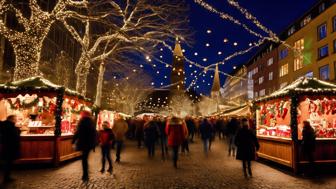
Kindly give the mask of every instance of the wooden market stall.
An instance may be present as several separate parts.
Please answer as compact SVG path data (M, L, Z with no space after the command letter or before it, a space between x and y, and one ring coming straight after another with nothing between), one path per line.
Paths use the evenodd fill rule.
M40 77L35 77L23 80L0 85L0 120L4 120L9 115L15 114L18 119L17 125L21 131L21 153L17 163L51 163L56 165L61 162L67 160L80 156L80 152L73 150L72 143L73 134L76 128L77 123L80 117L80 112L84 109L88 109L92 104L89 99L82 96L76 92L54 84L47 80Z
M256 113L257 129L257 134L260 144L260 148L258 156L284 165L290 167L296 172L300 171L303 166L308 162L301 152L303 121L308 120L315 130L317 138L316 143L315 159L317 164L336 164L336 85L313 78L303 78L298 79L290 85L277 91L270 95L259 99L254 102L254 109Z

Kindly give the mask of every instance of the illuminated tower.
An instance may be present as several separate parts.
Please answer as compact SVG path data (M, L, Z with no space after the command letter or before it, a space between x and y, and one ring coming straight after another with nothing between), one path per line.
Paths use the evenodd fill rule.
M171 85L170 89L173 93L180 92L184 92L185 88L185 79L184 62L184 58L181 46L178 39L177 38L173 54L173 59L171 77L171 81L172 87Z
M219 72L218 65L216 65L215 73L213 81L213 83L211 91L211 98L216 99L218 99L220 96L220 83Z

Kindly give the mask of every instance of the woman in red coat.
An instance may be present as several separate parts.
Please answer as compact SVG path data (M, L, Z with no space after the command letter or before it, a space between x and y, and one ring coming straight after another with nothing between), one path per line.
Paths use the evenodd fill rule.
M182 119L176 117L172 117L167 123L166 128L166 133L168 137L168 146L172 148L173 152L173 159L174 167L177 168L177 164L179 147L181 145L188 135L188 130L185 123Z

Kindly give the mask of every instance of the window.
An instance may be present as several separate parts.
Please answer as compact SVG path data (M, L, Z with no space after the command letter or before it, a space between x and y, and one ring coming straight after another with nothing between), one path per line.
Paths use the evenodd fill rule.
M252 79L253 74L253 70L251 71L249 71L248 74L248 79Z
M322 80L329 80L329 65L324 65L326 66L323 66L319 68L320 78Z
M262 77L259 77L259 84L262 84L264 80L264 79L263 75Z
M325 3L323 3L319 5L319 13L323 12L325 9Z
M297 41L294 44L294 71L301 69L303 67L303 63L304 57L302 51L303 53L304 47L304 39L301 39Z
M288 31L288 36L292 35L295 31L295 26L292 26Z
M303 56L297 56L299 57L295 57L294 60L294 71L296 71L302 68L303 68Z
M301 26L302 27L308 24L311 20L311 15L306 16L303 20L302 20L300 24Z
M265 94L265 89L263 89L259 91L259 96L264 96Z
M332 21L333 23L333 30L335 33L336 29L336 16L334 16Z
M327 24L323 24L319 26L318 29L318 38L319 40L323 39L327 37Z
M283 59L288 56L288 49L286 48L287 49L282 49L279 54L279 58L282 59Z
M273 72L270 72L269 75L269 79L270 81L273 80Z
M282 65L280 68L280 72L279 76L282 77L288 74L288 64L284 64L286 65Z
M327 56L328 56L328 45L326 45L324 46L319 48L318 51L318 55L319 59L321 59Z
M313 78L313 72L311 70L309 73L308 71L305 75L305 77L309 78Z
M257 98L258 96L258 92L255 92L254 97Z
M335 41L334 39L333 44L334 53L336 53L336 39Z
M272 65L274 60L273 57L269 59L268 58L267 64L268 66Z

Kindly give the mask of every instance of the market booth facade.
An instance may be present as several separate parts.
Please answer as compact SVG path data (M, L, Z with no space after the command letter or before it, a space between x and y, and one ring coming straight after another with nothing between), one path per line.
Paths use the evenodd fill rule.
M259 99L254 102L254 109L256 114L257 130L257 135L260 145L260 149L258 152L258 156L284 165L290 167L296 172L300 171L308 162L301 149L302 137L303 121L309 121L316 133L316 148L314 156L316 164L336 164L336 85L313 78L300 78L292 84L280 90L275 92L269 96Z
M25 80L8 83L4 85L0 85L0 120L4 120L9 115L16 115L18 119L17 125L21 131L21 153L17 163L51 163L56 165L61 162L80 156L80 152L73 149L72 141L75 130L80 117L80 112L85 109L89 109L92 104L89 99L82 96L76 92L54 84L40 77L34 77Z

